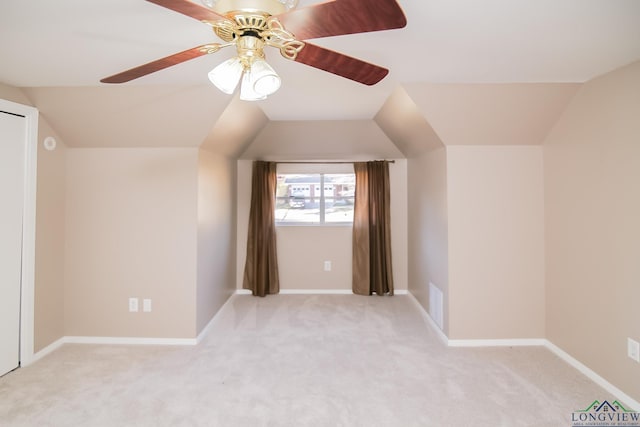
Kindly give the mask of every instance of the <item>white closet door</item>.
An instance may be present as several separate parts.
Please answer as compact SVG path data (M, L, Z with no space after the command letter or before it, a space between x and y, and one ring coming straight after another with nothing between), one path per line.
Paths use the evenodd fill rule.
M0 111L0 376L18 367L19 363L21 272L22 250L22 234L24 195L25 156L26 140L26 118Z

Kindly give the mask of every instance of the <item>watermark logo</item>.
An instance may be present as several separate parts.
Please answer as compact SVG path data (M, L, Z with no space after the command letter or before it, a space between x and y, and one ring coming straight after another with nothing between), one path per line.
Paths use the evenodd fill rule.
M628 410L621 404L617 400L610 404L607 400L601 402L597 400L583 410L577 410L572 413L572 427L590 427L595 426L640 427L640 413L634 411Z

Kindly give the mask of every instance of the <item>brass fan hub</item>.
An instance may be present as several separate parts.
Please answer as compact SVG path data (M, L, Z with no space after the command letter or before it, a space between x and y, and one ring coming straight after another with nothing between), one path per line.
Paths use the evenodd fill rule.
M267 28L267 23L269 15L253 14L248 14L244 12L234 12L233 17L239 29L244 29L263 30Z
M260 13L249 13L241 11L235 11L227 14L229 21L224 21L214 24L213 27L214 33L223 40L227 42L231 42L247 31L253 31L259 33L268 28L268 21L269 15Z
M214 33L223 40L230 44L236 44L240 57L242 57L243 45L242 39L258 39L261 44L258 49L261 53L264 45L268 45L277 48L286 59L295 60L298 54L304 47L304 43L295 39L294 35L285 29L277 18L265 12L232 11L226 14L227 19L208 23L213 27Z

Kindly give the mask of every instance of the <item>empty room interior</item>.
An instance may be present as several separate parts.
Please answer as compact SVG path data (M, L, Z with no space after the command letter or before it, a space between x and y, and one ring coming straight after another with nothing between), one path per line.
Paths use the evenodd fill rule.
M204 0L3 1L0 5L0 218L0 426L174 426L559 426L640 424L640 2L633 0L374 0ZM371 170L384 167L387 200L379 201ZM259 191L267 191L266 212L256 207ZM366 255L361 253L361 227L366 228ZM381 203L387 221L371 212ZM261 164L269 168L268 179L258 174ZM365 290L356 287L365 271ZM376 256L381 235L384 256Z

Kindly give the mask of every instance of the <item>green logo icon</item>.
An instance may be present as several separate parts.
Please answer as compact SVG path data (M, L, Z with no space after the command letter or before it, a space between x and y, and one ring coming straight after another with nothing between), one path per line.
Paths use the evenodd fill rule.
M611 403L606 400L602 401L596 400L585 409L573 412L571 421L573 427L610 426L640 427L640 413L626 409L621 403L616 400Z

